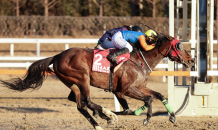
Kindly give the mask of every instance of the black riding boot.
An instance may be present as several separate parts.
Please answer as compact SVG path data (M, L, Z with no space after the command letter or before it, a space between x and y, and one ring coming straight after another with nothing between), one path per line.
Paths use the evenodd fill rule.
M123 54L129 53L129 49L127 48L123 48L113 53L108 55L107 58L113 62L117 64L118 64L117 59L116 61L117 57L118 56L119 56Z

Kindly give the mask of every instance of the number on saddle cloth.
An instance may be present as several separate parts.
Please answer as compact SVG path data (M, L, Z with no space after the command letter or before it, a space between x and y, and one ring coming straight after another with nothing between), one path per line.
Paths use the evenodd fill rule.
M94 49L94 55L93 60L92 71L94 71L106 73L110 73L110 61L108 61L107 56L108 55L111 53L113 53L118 50L112 49L108 49L104 50L98 49ZM124 54L117 57L117 60L119 64L118 65L128 60L129 58L130 60L130 54L128 53L126 54Z

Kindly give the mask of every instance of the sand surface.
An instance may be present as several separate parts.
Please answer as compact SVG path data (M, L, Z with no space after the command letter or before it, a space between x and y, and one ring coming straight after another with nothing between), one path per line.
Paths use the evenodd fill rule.
M76 103L69 101L67 98L70 91L67 87L56 78L50 76L45 81L40 89L35 91L15 92L2 87L0 87L0 130L92 130L93 128L87 120L78 112ZM218 118L217 116L185 117L177 116L174 124L170 123L167 111L162 103L158 100L154 100L152 105L153 111L153 116L150 122L147 126L143 126L143 119L146 119L146 110L139 116L118 116L119 121L112 125L108 125L106 120L98 118L97 121L103 129L108 130L163 130L167 129L172 130L201 130L218 129ZM114 98L113 94L97 88L91 87L91 100L96 103L113 111L115 110L114 103ZM151 77L147 86L151 89L162 93L166 98L168 97L167 90L167 83L161 81L162 77ZM36 56L36 46L31 44L15 44L15 56ZM64 45L62 44L42 44L40 55L43 56L52 56L64 50ZM143 102L132 99L127 97L127 99L130 109L135 110L142 106ZM0 48L0 56L10 56L9 44L2 44ZM8 80L14 77L23 75L0 75L0 80ZM86 47L93 48L94 44L84 44L86 45L78 44L71 45L69 47ZM90 110L90 114L92 114Z

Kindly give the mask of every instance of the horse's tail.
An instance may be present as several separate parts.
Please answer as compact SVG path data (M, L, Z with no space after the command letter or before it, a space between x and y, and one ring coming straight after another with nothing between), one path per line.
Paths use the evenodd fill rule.
M49 67L49 65L53 63L53 61L54 57L48 57L48 58L36 61L33 63L32 63L27 72L22 81L22 79L18 77L19 78L13 78L12 80L4 81L0 80L0 82L3 86L13 90L19 91L21 92L28 89L39 89L41 87L44 80L47 76L47 73L53 73L53 72Z

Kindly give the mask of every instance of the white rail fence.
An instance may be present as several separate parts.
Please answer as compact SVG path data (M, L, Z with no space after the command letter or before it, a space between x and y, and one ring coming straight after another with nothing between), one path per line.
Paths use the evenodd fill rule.
M36 44L36 56L40 57L40 44L45 43L54 43L65 44L65 49L69 49L69 44L70 44L74 43L72 44L88 43L96 43L97 45L98 39L31 39L15 38L0 38L0 43L6 43L10 44L10 55L13 56L14 56L14 44L18 43L27 44Z
M47 43L54 43L65 44L65 49L69 49L69 44L73 44L88 43L96 43L97 45L98 39L39 39L21 38L0 38L0 44L3 43L11 44L10 45L10 55L13 56L14 56L14 44L20 43L25 44L36 44L36 56L38 57L0 57L0 61L28 61L25 63L2 63L1 62L0 67L23 67L28 68L31 63L28 62L30 61L34 61L45 58L47 57L40 57L40 44ZM168 64L166 64L168 62L164 62L168 59L163 59L163 63L165 64L158 64L159 65L155 68L164 68L162 69L168 68ZM184 44L190 44L191 41L187 42L181 42ZM213 43L216 44L217 44L217 40L214 40ZM213 65L213 68L217 68L217 65ZM183 65L179 65L179 68L183 67L181 66ZM215 57L214 60L217 60Z
M39 57L40 55L40 44L45 43L54 43L65 44L65 49L69 49L69 44L73 44L88 43L96 43L97 45L98 39L37 39L21 38L0 38L0 43L5 43L10 44L10 55L13 56L14 56L14 44L19 43L36 44L36 56ZM191 41L187 42L181 42L184 44L190 44ZM214 40L213 43L216 44L217 44L217 40Z
M98 39L31 39L13 38L0 38L0 44L2 43L6 43L10 44L10 57L0 57L0 68L11 68L9 67L16 68L25 68L27 69L34 61L46 58L47 57L40 57L40 44L43 43L54 43L65 44L65 49L69 49L69 44L74 43L72 44L87 43L96 43L97 45ZM36 44L36 56L38 57L15 57L14 54L14 44L16 44L17 43L23 43L32 44ZM168 68L168 64L165 62L167 59L168 58L164 58L163 61L164 64L158 64L156 68L161 68L165 69ZM120 111L120 108L119 103L115 96L114 97L115 105L115 109L116 111ZM25 63L14 63L14 61L25 61ZM181 42L184 44L190 44L190 42ZM217 64L213 65L213 68L217 68ZM217 42L215 39L212 43L217 44ZM163 82L165 82L165 76L163 76ZM182 64L177 67L182 68ZM217 58L213 58L213 60L217 60ZM5 61L11 61L7 63ZM11 62L12 60L13 62L13 63ZM2 62L3 61L5 62Z

